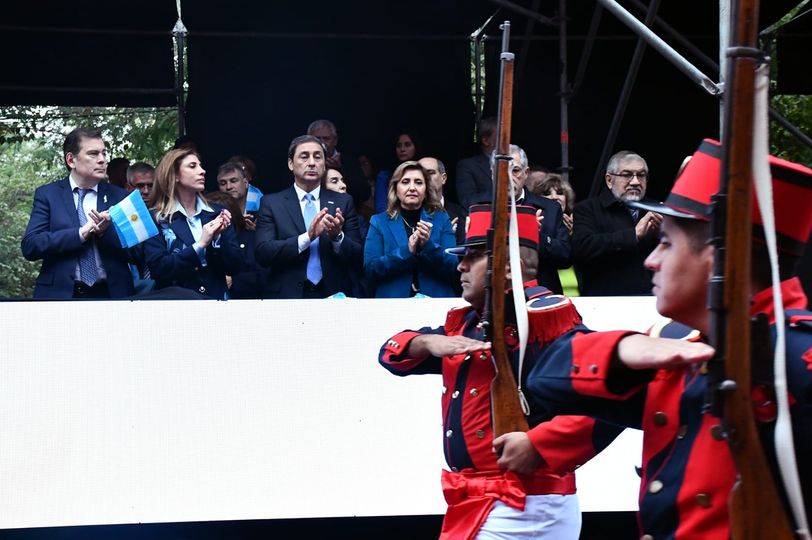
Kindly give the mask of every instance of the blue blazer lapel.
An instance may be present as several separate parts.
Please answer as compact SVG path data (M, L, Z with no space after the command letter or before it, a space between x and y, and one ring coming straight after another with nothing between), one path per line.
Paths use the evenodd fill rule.
M299 234L306 232L306 228L302 211L296 192L293 186L284 191L283 195L288 213L291 220L298 230Z
M108 210L110 206L114 204L109 198L109 185L105 182L98 184L97 201L96 209L100 212Z
M490 160L486 156L482 155L477 161L481 170L486 176L491 177L492 173L490 165Z
M170 225L171 229L175 232L176 237L186 246L192 246L194 243L194 238L184 215L178 212L174 215Z
M74 195L70 188L70 184L67 177L58 182L59 191L59 195L65 211L70 218L77 230L80 227L76 205L74 201Z
M404 220L402 218L399 214L398 217L394 219L389 218L388 215L385 222L388 228L389 232L393 239L395 244L399 246L406 245L408 244L408 237L406 233Z

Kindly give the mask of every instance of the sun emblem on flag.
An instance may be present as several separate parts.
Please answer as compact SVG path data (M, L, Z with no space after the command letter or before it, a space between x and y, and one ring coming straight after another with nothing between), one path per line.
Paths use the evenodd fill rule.
M130 217L130 219L133 223L134 222L138 221L139 218L137 213L133 213Z

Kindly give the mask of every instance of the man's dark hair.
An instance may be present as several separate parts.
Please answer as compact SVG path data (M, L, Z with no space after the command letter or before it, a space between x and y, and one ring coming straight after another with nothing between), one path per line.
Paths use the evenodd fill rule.
M102 135L101 131L95 128L76 128L67 135L63 145L63 158L68 169L70 172L70 167L68 167L66 156L69 153L75 155L79 153L82 139L102 139Z
M671 217L674 223L686 236L689 242L689 246L694 253L700 253L707 245L710 238L710 226L709 222L700 220Z
M292 160L296 150L298 146L306 143L311 142L318 144L322 149L323 152L326 156L326 148L322 141L317 137L310 135L300 135L292 140L289 146L288 153L288 159Z
M767 288L771 283L772 277L767 248L763 241L757 239L752 243L751 264L751 280L758 289ZM685 233L692 251L699 253L704 249L710 239L710 224L704 221L678 218L672 218L677 226ZM779 280L784 281L796 275L796 268L800 257L778 250Z
M489 136L494 134L496 130L497 124L497 119L494 117L488 117L481 119L478 125L478 137L481 142L482 136Z

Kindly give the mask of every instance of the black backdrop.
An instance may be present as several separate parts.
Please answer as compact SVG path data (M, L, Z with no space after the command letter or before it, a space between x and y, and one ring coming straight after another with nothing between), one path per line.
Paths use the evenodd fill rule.
M428 151L450 164L476 151L472 143L474 110L471 96L469 35L498 8L488 0L412 0L407 4L366 0L277 2L195 0L183 2L183 19L189 29L189 93L187 124L210 172L232 153L254 157L264 189L281 189L291 181L285 165L287 144L315 118L328 117L339 126L341 149L371 155L380 166L390 166L396 133L405 129L421 132ZM177 18L172 0L146 0L101 4L88 0L48 1L7 4L0 22L0 50L5 52L0 78L0 105L174 105L171 30ZM718 104L654 52L647 51L613 150L634 149L648 159L653 175L650 193L661 198L668 190L679 162L706 136L717 136ZM0 532L1 538L176 538L287 537L319 536L327 530L337 537L433 537L440 522L436 517L386 518L60 528ZM611 14L604 13L584 82L569 108L572 177L580 198L588 192L636 40ZM526 149L532 163L559 166L558 59L556 28L535 24L523 69L517 72L513 141ZM662 0L661 16L715 60L718 55L716 3L703 0ZM794 93L812 93L806 52L812 49L811 16L792 25L791 34L779 40L779 86ZM574 77L595 0L568 0L570 79ZM585 538L634 538L632 515L591 514L585 517ZM486 114L495 113L498 46L498 24L489 26ZM513 21L513 51L519 53L528 21L504 8L493 21ZM798 3L793 0L761 2L763 28ZM558 1L540 0L541 13L553 16ZM533 0L516 0L527 8Z
M187 123L190 136L198 143L209 171L233 153L249 154L259 164L260 185L270 191L289 184L284 155L291 138L304 132L311 119L330 117L340 128L340 149L371 155L380 167L392 165L395 134L407 129L421 133L428 151L442 158L453 172L455 161L477 151L472 144L474 109L471 96L469 35L499 7L486 0L413 0L407 4L357 0L340 3L316 0L307 3L199 0L183 3L183 20L188 28L189 84ZM171 30L177 17L173 1L157 0L99 5L88 0L75 0L69 3L45 2L16 3L5 8L0 30L0 49L7 51L0 92L1 104L173 105ZM649 48L646 54L613 150L634 149L648 159L653 176L649 192L658 197L667 193L679 162L706 136L718 136L718 103ZM570 106L571 177L580 198L587 195L636 39L613 15L604 12L582 87ZM558 61L557 28L535 23L532 41L517 77L513 141L525 147L532 163L559 166ZM663 0L659 12L663 19L716 60L718 18L716 2ZM520 53L528 19L503 7L487 30L488 79L485 114L495 113L499 20L510 19L513 24L513 51ZM570 75L573 79L595 2L591 0L568 0ZM812 42L810 16L793 24L778 53L783 66L793 66ZM786 88L812 92L808 70L782 68ZM762 27L768 26L797 2L793 0L762 2ZM557 0L540 0L541 13L555 15ZM528 8L533 0L515 2Z

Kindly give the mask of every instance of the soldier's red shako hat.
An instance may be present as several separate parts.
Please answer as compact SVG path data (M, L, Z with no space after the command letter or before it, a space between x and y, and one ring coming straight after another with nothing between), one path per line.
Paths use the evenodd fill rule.
M812 169L769 155L769 164L771 169L775 222L779 250L800 256L812 229ZM710 139L705 139L682 170L665 202L661 204L637 202L628 202L629 206L680 218L710 221L711 209L711 197L720 190L722 144ZM754 195L753 200L753 220L755 237L763 241L762 219Z
M446 249L448 254L463 256L467 247L483 245L487 242L487 233L492 223L491 204L475 204L470 207L468 216L466 220L466 235L464 243L455 247ZM536 218L536 208L529 206L516 205L519 236L519 245L537 249L539 240L539 224Z

